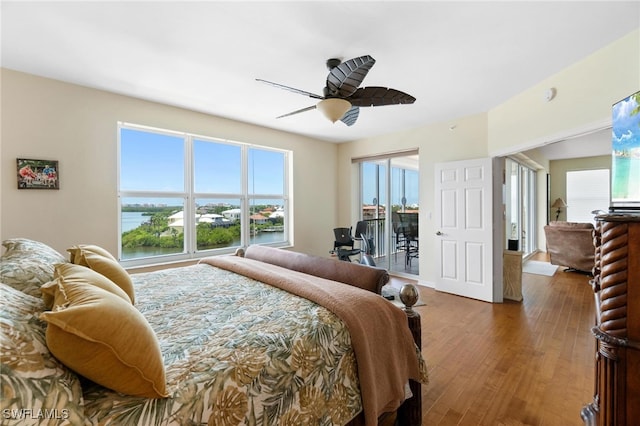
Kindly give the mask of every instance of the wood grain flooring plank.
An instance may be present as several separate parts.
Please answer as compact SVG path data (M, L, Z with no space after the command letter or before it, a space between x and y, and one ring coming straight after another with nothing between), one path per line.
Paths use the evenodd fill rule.
M416 307L422 318L422 332L423 352L429 369L430 383L423 388L423 425L503 425L562 426L581 425L580 408L592 398L593 386L593 355L594 341L590 331L594 321L594 303L588 275L564 271L560 267L553 277L523 273L523 301L492 304L444 293L425 287L418 288L426 306Z

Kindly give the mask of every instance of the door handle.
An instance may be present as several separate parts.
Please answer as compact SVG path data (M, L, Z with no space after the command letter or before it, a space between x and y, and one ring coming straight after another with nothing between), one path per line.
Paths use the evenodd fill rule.
M436 234L438 236L444 235L441 231L437 231Z

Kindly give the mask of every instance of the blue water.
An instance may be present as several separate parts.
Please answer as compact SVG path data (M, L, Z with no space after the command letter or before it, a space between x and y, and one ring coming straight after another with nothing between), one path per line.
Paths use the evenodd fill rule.
M640 201L640 158L628 157L614 157L612 165L612 200L627 201Z
M143 216L144 213L140 212L122 212L121 232L123 233L134 229L140 226L144 222L149 220L150 216Z

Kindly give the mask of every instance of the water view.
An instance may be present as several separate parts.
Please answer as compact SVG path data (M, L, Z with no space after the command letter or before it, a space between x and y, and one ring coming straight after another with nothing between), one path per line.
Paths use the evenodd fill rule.
M640 203L640 91L613 105L612 144L613 151L612 172L612 201L623 203Z
M122 233L138 228L144 222L149 220L150 216L142 212L122 212L121 221L121 231Z
M612 167L612 199L615 201L640 201L640 157L622 156L614 156ZM637 149L640 153L640 148Z
M166 212L158 214L158 213L135 211L122 211L121 216L121 231L123 236L122 247L122 258L126 259L183 253L182 224L181 211L170 215ZM202 214L199 218L200 223L197 228L198 250L207 250L219 248L238 247L242 246L239 225L234 221L223 221L220 216L212 218ZM252 234L249 239L249 244L262 244L283 241L284 233L284 228L282 224L276 225L272 222L258 224L252 223ZM218 235L211 238L210 234Z

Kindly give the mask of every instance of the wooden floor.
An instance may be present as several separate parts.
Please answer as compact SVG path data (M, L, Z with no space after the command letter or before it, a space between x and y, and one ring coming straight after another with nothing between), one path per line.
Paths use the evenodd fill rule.
M523 273L523 302L487 303L439 292L426 287L420 287L421 297L427 305L415 308L422 318L422 335L423 353L429 367L430 383L423 387L423 425L551 425L566 426L582 424L580 413L581 407L592 399L594 370L594 340L590 332L594 319L594 303L588 275L564 271L560 267L553 277Z

